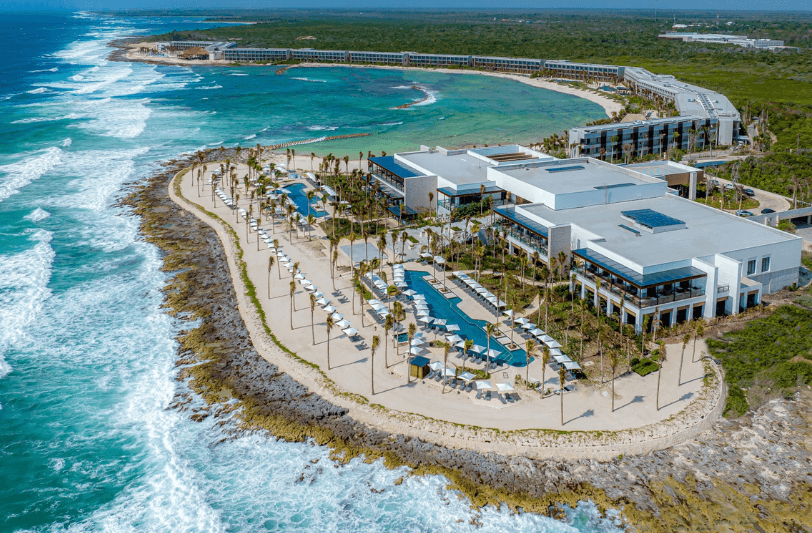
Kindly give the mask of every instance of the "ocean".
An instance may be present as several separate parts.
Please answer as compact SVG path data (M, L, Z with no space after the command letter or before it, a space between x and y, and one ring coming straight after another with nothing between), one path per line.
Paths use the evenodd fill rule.
M406 471L358 461L335 468L326 449L312 444L290 444L259 433L235 437L209 417L199 424L169 405L177 393L189 391L177 380L175 337L184 325L163 313L161 288L167 281L158 250L139 235L137 218L117 204L130 185L150 175L161 161L205 147L264 144L367 131L372 137L299 148L317 153L398 150L429 144L530 140L603 115L596 104L504 80L451 74L332 68L292 70L278 77L272 68L192 68L109 62L107 42L116 38L208 26L199 18L121 18L83 13L6 13L0 19L0 49L4 61L0 82L0 458L0 531L253 531L270 530L345 531L617 531L613 519L602 519L588 501L569 511L569 522L493 508L473 510L439 477L414 477L395 483ZM416 83L432 96L424 105L397 111L396 106L423 97Z

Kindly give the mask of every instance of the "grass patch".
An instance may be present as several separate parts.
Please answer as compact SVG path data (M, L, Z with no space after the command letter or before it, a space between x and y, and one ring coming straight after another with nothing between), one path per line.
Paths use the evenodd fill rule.
M770 398L791 395L796 388L803 384L812 384L812 311L794 306L783 306L769 316L750 322L741 330L726 334L720 339L709 339L707 343L710 353L721 361L726 373L726 379L729 386L728 413L741 414L742 409L746 410L748 405L756 407Z
M635 365L633 360L631 370L640 375L641 376L645 376L659 369L659 366L656 362L649 358L644 358L640 360Z

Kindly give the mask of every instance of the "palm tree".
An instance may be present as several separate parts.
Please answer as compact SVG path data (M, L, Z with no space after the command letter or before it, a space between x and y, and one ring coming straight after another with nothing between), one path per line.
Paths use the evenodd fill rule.
M472 348L474 344L473 340L469 339L468 339L464 341L463 346L463 364L462 369L464 373L465 370L465 361L467 357L468 351Z
M549 363L551 355L550 348L545 344L542 348L542 396L544 395L544 391L546 372L546 367Z
M352 276L353 288L352 292L353 296L352 304L353 316L356 314L354 307L355 296L356 292L359 292L357 288L359 282L360 272L356 269L352 269Z
M334 320L331 315L328 315L326 319L327 339L327 354L328 370L332 369L331 368L330 359L330 334L332 329L335 324Z
M352 231L351 231L349 235L346 237L350 242L351 246L350 250L351 258L351 269L355 271L355 268L353 254L354 241L358 238L357 234Z
M290 293L291 311L290 315L291 323L291 329L293 329L293 315L295 311L294 292L295 294L295 282L291 280L290 285Z
M429 192L428 194L430 206L429 207L429 211L432 215L436 214L436 210L432 211L432 205L434 198L434 194L433 192Z
M695 357L696 343L697 337L702 337L704 334L704 324L702 318L697 319L694 329L694 337L692 359L692 363L696 362L695 361Z
M561 422L562 427L564 424L563 406L564 388L566 381L566 370L562 364L559 368L560 392L560 402Z
M612 349L608 351L609 364L611 371L612 393L611 391L612 399L612 412L616 411L615 410L615 378L616 370L620 363L620 353L616 349Z
M394 319L392 313L386 316L384 324L384 329L385 333L384 337L385 347L385 367L387 368L389 367L388 362L388 338L389 332L394 326Z
M487 323L484 328L486 333L487 339L486 370L490 369L490 345L491 337L497 332L498 328L497 324L491 323Z
M371 383L372 395L375 395L374 380L374 359L375 353L380 343L380 336L376 335L372 337L371 348Z
M447 364L448 356L450 349L450 345L447 341L440 344L442 344L444 351L444 374L447 368ZM444 375L443 388L442 393L444 394L447 381L447 375Z
M314 293L311 293L309 298L310 302L311 314L311 326L312 340L314 346L315 344L314 321L314 314L316 303L316 297Z
M387 244L386 234L385 230L379 237L377 246L380 258L379 275L383 265L384 260L383 260Z
M683 338L683 342L681 354L679 371L678 376L678 386L681 386L681 374L683 365L684 353L688 343L690 341L691 337L690 333L686 333Z
M659 351L658 366L659 366L658 373L657 391L656 402L656 408L658 412L660 408L659 403L659 397L661 377L663 372L663 365L666 359L666 352L665 345L662 345Z
M526 350L526 377L525 381L529 383L529 367L530 363L531 355L534 350L536 346L536 342L532 339L528 339L525 344Z
M414 323L410 323L408 327L409 351L411 348L411 342L414 338L416 331L416 326ZM410 371L409 362L410 358L409 355L411 351L407 352L406 364L407 384L411 383L410 382Z
M272 269L273 266L276 261L275 262L275 258L272 254L269 258L268 267L268 297L270 300L271 296L271 287L270 276Z

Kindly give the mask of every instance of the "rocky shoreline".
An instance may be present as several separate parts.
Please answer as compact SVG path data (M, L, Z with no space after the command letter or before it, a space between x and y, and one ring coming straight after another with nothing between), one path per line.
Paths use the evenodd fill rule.
M321 398L261 357L253 346L237 306L237 296L230 277L225 251L215 231L169 198L166 188L174 175L193 161L171 161L126 200L140 214L143 234L165 252L165 270L176 273L165 289L167 313L191 320L200 319L200 325L179 335L179 380L190 378L191 387L206 399L210 408L189 414L194 421L211 415L225 420L237 413L241 431L265 431L289 441L313 440L332 449L335 460L345 461L362 454L370 461L382 457L388 466L409 465L415 474L442 474L477 507L503 502L516 510L558 515L561 504L575 505L579 500L592 500L603 510L619 508L632 529L640 531L672 531L681 528L740 531L811 531L808 516L812 514L812 454L809 450L812 394L806 390L793 401L775 400L739 420L719 420L706 432L682 445L644 455L620 457L604 462L592 460L542 460L453 449L371 428L349 417L346 410ZM211 160L237 156L231 151L208 153ZM185 400L178 397L177 408L184 408Z

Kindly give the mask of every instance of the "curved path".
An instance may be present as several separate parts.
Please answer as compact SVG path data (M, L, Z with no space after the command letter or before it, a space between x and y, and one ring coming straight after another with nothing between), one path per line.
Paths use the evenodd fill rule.
M598 391L588 389L564 396L565 426L561 428L558 397L543 399L531 392L520 392L525 400L515 405L476 402L466 394L442 393L439 387L424 382L406 386L401 364L385 368L383 344L375 357L376 396L370 394L370 351L358 349L337 331L331 335L331 359L334 369L326 371L326 349L325 314L317 307L315 313L315 347L312 340L310 308L305 294L297 284L296 304L291 331L289 276L280 278L275 267L271 277L271 299L267 298L267 267L269 252L263 242L258 252L255 233L247 236L244 221L237 222L235 215L218 200L215 208L208 188L199 196L188 171L181 171L168 186L171 199L211 226L224 243L241 313L258 352L314 392L349 410L350 417L391 432L428 440L444 446L543 458L583 457L604 458L665 448L696 436L720 416L724 404L719 370L706 361L690 363L690 346L683 371L683 385L676 386L679 349L671 346L670 363L664 367L660 400L664 407L658 412L652 404L657 375L621 377L616 383L616 411L612 413L608 386ZM332 291L326 252L318 239L290 241L280 226L276 234L281 246L326 294ZM383 334L368 318L363 329L359 315L353 316L350 304L339 304L342 312L369 342L372 336ZM243 269L254 285L266 317L264 324L240 277ZM267 325L283 345L319 368L308 365L283 351L266 332ZM338 277L335 284L350 296L348 278ZM704 373L710 372L712 386L702 387ZM389 346L389 362L402 361ZM513 374L494 378L494 382L512 381ZM541 368L531 366L531 377L541 377ZM470 302L467 312L475 315L477 304Z

